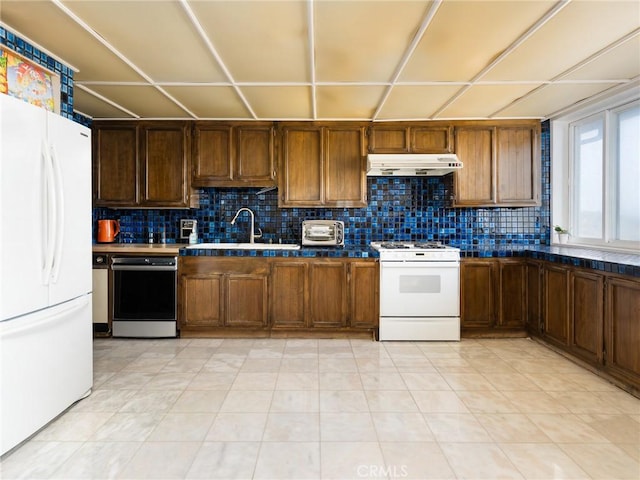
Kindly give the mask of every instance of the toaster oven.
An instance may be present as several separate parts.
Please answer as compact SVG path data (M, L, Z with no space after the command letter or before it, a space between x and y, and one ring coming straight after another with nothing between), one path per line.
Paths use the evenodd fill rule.
M340 221L326 220L307 220L302 222L302 245L313 246L344 246L344 222Z

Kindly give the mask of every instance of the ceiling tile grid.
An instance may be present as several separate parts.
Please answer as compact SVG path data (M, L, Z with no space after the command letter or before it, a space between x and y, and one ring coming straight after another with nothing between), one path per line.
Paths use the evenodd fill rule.
M76 70L74 108L86 116L104 119L166 118L238 120L404 120L510 118L548 118L570 106L611 89L640 87L640 2L634 0L144 0L2 0L0 23Z

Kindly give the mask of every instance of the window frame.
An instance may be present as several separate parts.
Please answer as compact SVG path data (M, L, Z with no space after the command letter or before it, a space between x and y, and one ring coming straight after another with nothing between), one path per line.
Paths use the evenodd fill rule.
M616 218L619 201L617 144L618 140L617 119L621 112L640 106L640 95L637 87L630 89L573 110L563 116L551 119L551 151L552 167L551 190L551 245L559 245L559 240L553 230L553 226L560 225L570 231L569 241L561 246L588 247L609 250L640 253L640 241L616 240L617 230ZM601 239L583 238L571 234L578 231L575 209L577 200L576 181L576 128L597 119L602 119L603 132L602 165L603 169L602 188L602 211L603 219Z

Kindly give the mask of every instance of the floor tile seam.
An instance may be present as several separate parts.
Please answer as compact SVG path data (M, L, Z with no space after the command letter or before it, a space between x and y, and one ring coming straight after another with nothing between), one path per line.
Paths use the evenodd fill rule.
M570 446L581 446L587 445L595 447L613 447L618 450L619 450L620 458L626 458L626 460L631 461L637 465L640 470L640 460L636 459L620 448L617 444L610 442L591 442L587 443L575 442L564 442L560 443L557 443L557 446L579 466L581 465L567 452L566 448Z
M528 478L527 477L524 472L521 471L502 448L500 444L496 442L455 442L448 441L444 442L438 442L439 445L444 456L447 460L452 470L456 476L456 478L465 478L463 477L459 477L458 473L452 464L450 463L449 458L446 454L444 450L443 445L451 445L456 446L461 444L465 446L477 445L480 446L494 446L499 449L511 466L516 471L521 475L523 480Z
M51 479L54 478L62 478L54 475L55 473L63 467L83 446L89 442L87 441L65 441L67 442L59 441L47 441L41 443L47 443L51 442L60 443L68 443L66 444L74 443L78 443L78 446L72 451L68 455L57 467L57 468L48 474L45 478ZM6 462L9 459L5 459L0 465L0 474L2 474L2 463ZM15 477L9 477L10 479L13 478L19 479L26 478L21 475ZM0 475L0 478L5 478L4 476ZM16 452L17 452L21 449L17 449Z
M579 418L578 414L570 412L566 413L524 413L532 423L553 441L556 445L569 444L578 444L585 445L600 444L604 445L607 444L611 445L616 444L586 422ZM573 441L567 442L554 440L543 428L542 429L531 416L532 415L559 416L563 418L569 417L573 417L573 420L580 425L592 430L599 436L608 440L605 442L597 441L599 442L589 441L579 442Z

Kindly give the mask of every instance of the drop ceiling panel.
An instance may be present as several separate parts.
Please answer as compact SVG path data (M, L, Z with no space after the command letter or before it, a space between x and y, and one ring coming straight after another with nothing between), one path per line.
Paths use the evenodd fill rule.
M432 2L426 1L400 2L394 1L359 2L354 1L323 1L315 3L315 21L316 81L363 82L390 81L405 52L428 9Z
M438 86L400 86L394 87L375 120L429 119L430 119L432 114L437 110L452 96L462 87L459 85L442 85Z
M63 62L77 68L74 107L95 118L131 117L80 89L92 89L142 118L173 118L305 120L339 119L406 120L457 118L547 117L579 100L640 75L640 2L636 0L575 0L565 3L558 0L295 0L28 0L2 0L1 18L8 31L39 44ZM394 77L423 22L436 12L396 83ZM513 43L555 7L561 7L558 13L514 50ZM72 19L77 15L105 40L100 41ZM505 51L510 53L484 76L476 77ZM160 83L176 100L172 101L152 86ZM204 39L187 13L191 10L204 31ZM546 82L550 84L528 96L527 89ZM108 42L123 54L121 59L109 49ZM617 42L632 34L637 36L614 48ZM472 85L457 99L454 95L473 81Z
M499 112L499 115L505 117L538 117L542 113L542 117L547 117L560 110L584 99L615 86L615 84L609 84L599 83L597 84L558 84L546 86Z
M166 97L155 88L150 86L133 86L111 85L95 85L90 87L99 94L111 99L117 104L123 107L137 115L144 118L191 118L188 113Z
M295 1L238 2L226 1L214 2L190 1L190 5L235 81L242 82L306 82L311 81L307 21L307 3Z
M545 1L463 1L443 2L401 75L400 81L469 81L542 16L556 1Z
M507 84L505 85L477 85L470 88L437 115L438 117L451 118L487 118L497 111L508 105L516 99L521 97L537 87L541 84Z
M252 119L252 116L243 103L233 87L193 86L168 86L163 88L199 118L236 119Z
M482 80L550 80L613 42L622 36L621 32L628 33L640 27L640 1L581 1L570 3L553 18L486 75Z
M312 96L310 87L304 86L276 86L272 87L243 87L242 91L258 118L271 120L282 119L313 119Z
M580 80L617 79L632 79L640 74L640 35L638 35L623 44L615 48L598 58L579 68L570 74L562 77L563 80L575 79Z
M152 2L136 1L72 1L65 4L92 27L121 53L155 81L209 82L226 80L215 59L211 56L179 3L174 1L156 1ZM150 15L150 5L154 11Z
M36 42L63 61L80 70L74 76L76 80L123 81L138 81L142 80L139 75L51 2L12 1L2 0L0 10L2 21L15 28L21 34Z
M81 109L74 107L74 110L79 111L83 114L92 118L135 118L122 110L115 107L90 93L86 92L82 89L76 87L74 91L74 105L82 105Z
M373 115L377 106L385 91L386 87L382 86L319 86L316 90L318 115L320 118L339 119L352 119L357 120L370 119Z

